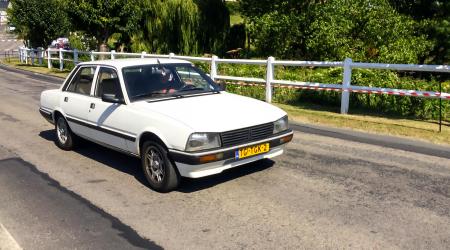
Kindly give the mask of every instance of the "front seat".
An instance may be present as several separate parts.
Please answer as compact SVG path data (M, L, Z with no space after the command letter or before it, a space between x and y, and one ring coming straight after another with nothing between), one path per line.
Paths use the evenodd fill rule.
M111 78L107 79L103 79L100 84L99 87L99 91L98 91L101 97L104 94L113 94L118 98L123 98L123 95L121 90L120 83L118 78Z

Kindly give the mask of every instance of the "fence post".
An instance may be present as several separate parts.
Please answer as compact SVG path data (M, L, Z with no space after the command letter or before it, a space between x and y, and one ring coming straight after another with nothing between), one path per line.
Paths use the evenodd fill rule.
M43 56L44 52L42 51L44 51L42 47L38 47L37 53L38 57L38 64L41 65L43 64L43 60L44 54Z
M218 57L215 55L213 55L211 59L211 65L210 72L210 76L213 81L216 81L217 73L217 61Z
M271 84L273 80L274 76L274 68L273 63L275 60L275 58L273 57L269 57L267 61L266 76L266 102L271 103L272 101L272 86Z
M51 48L48 48L47 51L47 55L48 69L51 69L52 68L51 55Z
M36 50L32 49L30 50L31 64L32 65L34 66L35 58L35 51Z
M144 50L141 54L141 58L145 58L146 53L147 54Z
M352 67L351 69L352 59L350 58L346 58L344 62L344 70L342 86L341 105L341 114L347 114L349 109L349 99L350 95L349 88L351 87L351 83Z
M61 48L59 48L59 59L60 67L60 71L63 71L63 66L64 68L63 61L63 49Z
M29 49L27 47L25 50L24 48L25 56L25 63L28 64L28 53Z
M90 51L90 57L91 61L95 61L95 56L93 52L95 51Z
M171 59L176 55L174 53L169 53L169 59Z
M111 50L110 55L112 56L110 57L112 61L113 60L115 59L115 55L116 51L115 50Z
M77 65L78 63L78 49L74 49L73 52L74 61L74 65Z

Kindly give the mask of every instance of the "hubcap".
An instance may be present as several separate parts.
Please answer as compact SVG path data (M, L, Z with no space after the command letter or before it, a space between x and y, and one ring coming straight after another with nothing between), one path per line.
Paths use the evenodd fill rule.
M57 134L59 141L63 144L65 144L67 140L68 133L66 124L64 120L65 119L59 118L57 124Z
M150 148L147 152L145 157L146 167L151 179L155 182L158 183L162 182L164 178L164 162L160 152L156 149Z

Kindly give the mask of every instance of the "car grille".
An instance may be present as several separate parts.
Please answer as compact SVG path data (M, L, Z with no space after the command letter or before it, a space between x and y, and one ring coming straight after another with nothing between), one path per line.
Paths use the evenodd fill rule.
M225 147L233 146L248 142L255 141L267 138L273 135L273 131L274 127L273 123L268 123L264 124L251 127L230 131L225 132L221 133L222 146Z

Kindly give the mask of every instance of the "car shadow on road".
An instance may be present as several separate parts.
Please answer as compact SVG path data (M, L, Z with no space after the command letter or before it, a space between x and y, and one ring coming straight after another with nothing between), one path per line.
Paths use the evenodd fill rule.
M85 140L83 140L78 148L74 149L73 151L79 154L99 162L105 165L117 170L133 176L142 184L150 188L142 171L139 159L125 154L119 153L113 150ZM212 187L228 181L270 168L274 165L274 161L266 159L227 170L220 174L197 179L186 178L182 178L180 187L176 191L184 193L191 193ZM39 136L45 140L55 142L56 139L54 130L40 131Z
M200 178L199 179L183 178L182 182L180 186L177 191L184 193L190 193L198 191L212 187L238 178L258 172L263 171L269 168L273 167L275 162L269 159L265 159L259 161L247 164L230 169L216 175Z
M82 140L80 146L75 148L73 151L85 157L92 159L105 165L120 171L133 176L141 183L147 186L147 183L144 175L140 167L140 161L138 158L134 157L121 153L115 151L86 140ZM39 133L40 137L46 140L51 141L56 145L55 141L56 137L54 130L46 130Z

